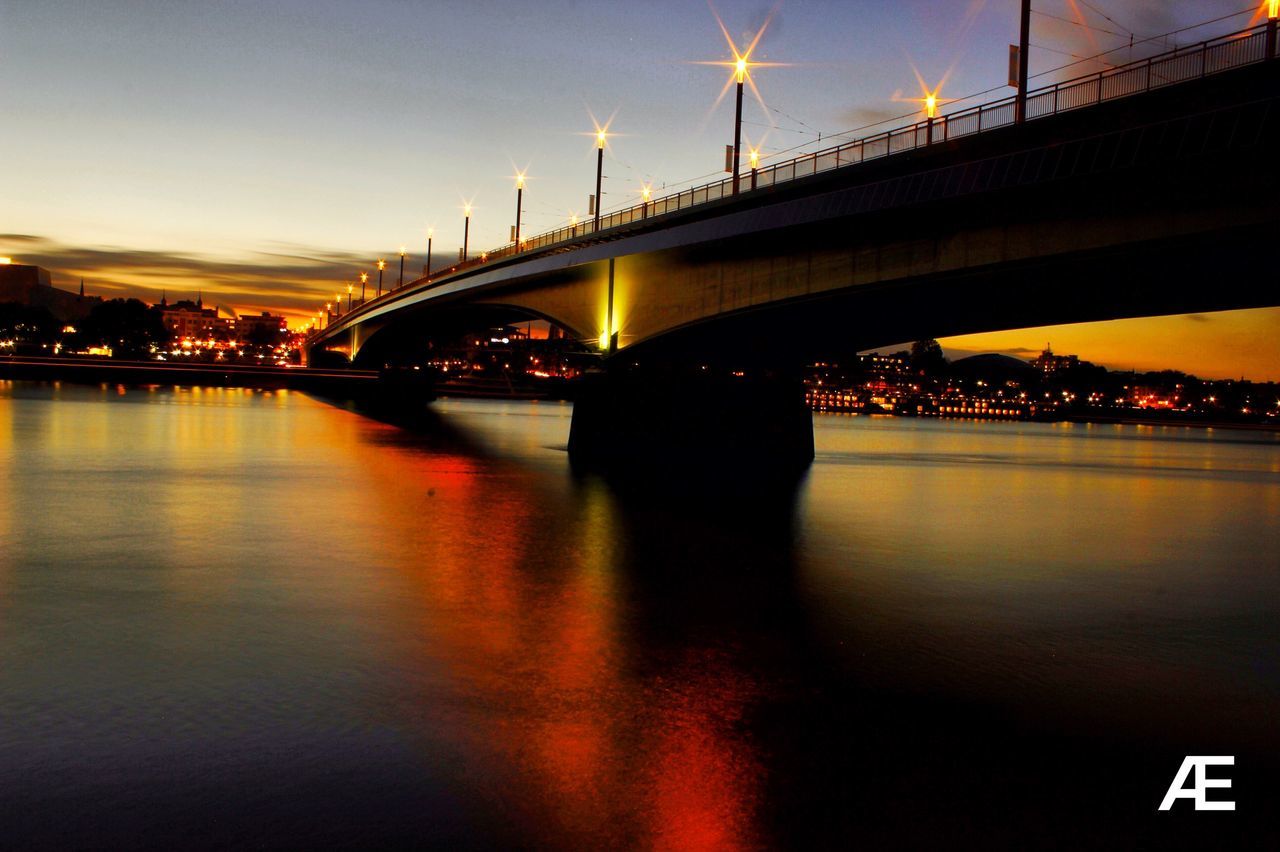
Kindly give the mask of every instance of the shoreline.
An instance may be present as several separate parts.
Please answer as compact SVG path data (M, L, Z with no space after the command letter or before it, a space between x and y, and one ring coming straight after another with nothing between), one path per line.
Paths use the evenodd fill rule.
M227 364L182 363L51 357L0 356L0 379L40 381L62 381L85 384L119 383L136 384L204 385L261 389L293 389L340 395L367 393L379 388L378 373L370 371L317 370L306 368Z
M331 397L360 396L379 393L385 387L376 371L332 370L298 367L274 367L253 365L124 361L84 358L0 356L0 380L59 381L87 384L103 383L193 385L312 391ZM1093 417L1074 415L1052 420L1001 418L928 416L923 419L1007 422L1079 423L1102 425L1168 426L1190 428L1280 432L1280 423L1260 423L1190 419L1173 419L1136 415L1113 415ZM432 396L472 399L516 400L534 398L526 395L487 394L478 389L463 389L437 385ZM845 416L868 416L905 417L891 412L876 413L811 409L813 414L835 414ZM907 419L920 419L918 414Z

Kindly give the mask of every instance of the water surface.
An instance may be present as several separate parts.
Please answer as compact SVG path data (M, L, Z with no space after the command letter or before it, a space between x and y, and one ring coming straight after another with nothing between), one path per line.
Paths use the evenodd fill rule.
M0 382L0 836L18 847L634 846L701 849L855 845L1126 846L1210 837L1245 842L1275 837L1274 802L1280 782L1277 519L1280 515L1280 442L1274 433L1120 426L989 423L818 416L816 463L792 489L669 476L640 489L571 474L565 455L570 405L441 400L410 430L296 393L192 388L88 387ZM1236 814L1155 813L1184 754L1233 754Z

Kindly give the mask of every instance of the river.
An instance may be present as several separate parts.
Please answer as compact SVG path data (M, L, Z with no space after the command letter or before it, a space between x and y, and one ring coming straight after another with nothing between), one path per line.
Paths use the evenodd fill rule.
M22 848L458 847L694 848L1151 845L1183 840L1274 841L1280 774L1280 438L1276 433L1121 425L965 422L816 415L817 461L793 490L670 476L640 489L570 472L565 449L572 408L566 403L441 400L408 429L291 391L0 383L0 845ZM1232 755L1232 814L1156 810L1185 755Z

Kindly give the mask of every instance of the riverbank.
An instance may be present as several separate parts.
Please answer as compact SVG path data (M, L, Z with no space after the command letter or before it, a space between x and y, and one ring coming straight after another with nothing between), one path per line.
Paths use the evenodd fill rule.
M308 391L339 397L368 394L378 387L379 374L373 371L312 369L308 368L220 364L112 360L91 358L10 356L0 358L0 379L47 381L62 381L90 384L109 382L128 384L204 385L268 389L290 389Z

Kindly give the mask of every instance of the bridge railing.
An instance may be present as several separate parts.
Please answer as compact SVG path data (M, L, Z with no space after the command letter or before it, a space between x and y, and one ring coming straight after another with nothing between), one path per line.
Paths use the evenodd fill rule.
M1026 120L1035 120L1266 61L1266 24L1029 91L1026 100ZM739 194L746 194L825 172L924 148L937 143L1011 126L1016 123L1016 95L994 101L742 173L739 179ZM733 195L731 177L653 199L600 217L598 229L592 218L522 240L520 246L508 245L454 265L431 276L432 280L513 255L560 246L567 249L583 238L710 203Z

